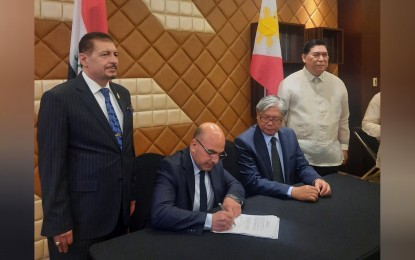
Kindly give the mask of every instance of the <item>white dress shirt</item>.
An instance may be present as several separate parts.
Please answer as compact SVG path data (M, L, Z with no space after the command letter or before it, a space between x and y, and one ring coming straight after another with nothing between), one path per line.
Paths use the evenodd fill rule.
M99 85L89 77L83 72L82 75L84 78L89 88L93 94L98 103L107 119L109 121L108 113L107 110L105 102L105 98L101 91L99 91L103 88ZM123 114L114 94L109 86L109 83L104 87L109 89L111 103L114 109L121 128L121 131L123 131Z
M191 155L190 155L193 165L195 180L195 190L193 207L193 211L200 211L200 171L201 171L196 164L193 159ZM208 210L212 208L213 208L214 196L213 189L211 185L210 177L208 172L206 172L205 177L205 183L207 195L207 208ZM211 229L212 221L212 214L208 212L205 222L204 228L205 230L209 230Z
M274 136L276 138L277 142L276 141L277 150L278 152L282 170L284 182L285 182L285 173L283 155L282 149L278 134L277 132ZM267 135L263 133L262 133L266 144L267 146L269 156L271 160L271 164L272 164L271 153L271 147L272 145L271 140L272 136ZM291 195L293 187L291 185L287 192L287 194L290 198L291 196Z
M380 108L380 103L381 97L380 92L376 94L375 94L369 103L366 112L362 121L362 128L367 134L380 140L381 132L380 123L381 125Z
M376 138L380 141L381 133L381 123L380 108L381 96L380 92L376 94L375 94L369 103L366 112L362 121L362 129L369 135ZM380 145L378 150L376 163L376 167L380 169L380 158L381 145Z
M285 119L286 126L293 129L296 134L301 148L304 153L306 158L311 165L327 167L341 165L343 160L343 154L342 150L348 150L350 134L348 118L349 118L348 93L344 83L336 76L327 72L323 72L320 76L316 78L305 68L290 75L282 81L279 87L278 96L282 98L286 101L288 108L288 113Z

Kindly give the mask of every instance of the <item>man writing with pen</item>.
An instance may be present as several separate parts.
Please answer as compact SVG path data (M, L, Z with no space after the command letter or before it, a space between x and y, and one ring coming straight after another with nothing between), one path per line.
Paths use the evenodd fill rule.
M153 197L151 220L153 228L197 234L202 234L203 230L222 231L230 229L234 222L234 218L240 215L245 193L243 186L228 172L224 169L221 160L227 156L224 150L225 142L224 133L218 125L208 122L201 125L196 129L189 147L179 151L164 159L160 165ZM222 210L212 213L208 213L210 209L218 207L222 206Z

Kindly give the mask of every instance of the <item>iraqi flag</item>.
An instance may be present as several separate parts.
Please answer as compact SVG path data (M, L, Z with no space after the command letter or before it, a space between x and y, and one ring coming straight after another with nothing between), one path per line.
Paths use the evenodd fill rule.
M277 93L279 84L283 79L283 73L282 58L279 34L278 17L276 0L262 0L262 2L253 52L251 59L250 73L252 78L255 80L265 88L268 95L274 95Z
M83 35L89 32L103 32L108 33L108 28L107 21L105 0L74 0L74 9L72 25L71 40L69 57L68 80L76 77L78 73L82 70L78 60L78 53L79 55L78 46L79 42Z

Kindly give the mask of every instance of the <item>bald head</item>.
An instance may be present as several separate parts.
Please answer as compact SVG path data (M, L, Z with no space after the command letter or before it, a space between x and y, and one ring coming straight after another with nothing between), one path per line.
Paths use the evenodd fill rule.
M193 158L196 163L200 169L205 170L210 170L214 164L218 163L219 158L220 157L216 156L224 151L225 143L225 136L221 128L216 124L211 122L207 122L200 125L196 130L193 136L193 139L190 146L190 150ZM208 150L214 151L215 155L210 156L205 149L210 149Z
M202 123L196 130L194 134L193 138L197 139L202 140L208 135L218 139L223 139L223 141L225 141L225 137L223 132L221 128L216 124L211 122L204 122L206 123Z

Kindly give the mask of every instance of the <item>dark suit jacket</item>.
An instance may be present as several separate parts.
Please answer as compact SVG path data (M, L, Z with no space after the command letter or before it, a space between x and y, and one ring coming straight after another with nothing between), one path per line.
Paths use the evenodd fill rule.
M287 192L290 186L301 181L305 184L311 185L314 180L321 177L309 164L300 148L295 134L293 130L289 128L281 128L278 133L281 144L283 157L285 178L285 184L274 181L270 157L267 148L262 131L256 124L237 137L234 142L237 153L239 170L241 175L241 180L247 192L250 196L259 194L263 195L287 198Z
M123 126L123 151L119 148L117 141L108 121L82 76L78 75L75 79L63 83L44 93L41 100L38 123L39 173L40 171L44 217L41 235L49 237L63 233L72 229L77 238L86 239L105 236L111 232L115 226L121 211L124 223L129 223L129 204L133 197L133 160L134 156L133 137L133 120L131 108L131 99L128 90L118 84L110 83L110 87L118 99L120 107L124 115Z
M190 150L187 148L177 152L171 156L166 158L162 161L158 171L158 176L153 197L151 218L153 227L175 231L182 231L197 234L202 234L207 213L205 212L192 211L193 207L195 190L195 184L194 169L190 155ZM219 202L223 202L223 200L227 194L234 194L243 200L245 197L245 192L243 186L229 173L223 169L222 162L220 161L214 166L209 173L214 195L214 205L218 205Z

